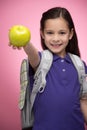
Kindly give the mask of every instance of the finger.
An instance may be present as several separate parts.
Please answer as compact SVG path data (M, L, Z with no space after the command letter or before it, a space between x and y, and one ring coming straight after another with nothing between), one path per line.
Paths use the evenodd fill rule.
M12 46L13 49L17 49L17 47L16 46Z
M21 47L17 47L19 51L20 49L21 51Z

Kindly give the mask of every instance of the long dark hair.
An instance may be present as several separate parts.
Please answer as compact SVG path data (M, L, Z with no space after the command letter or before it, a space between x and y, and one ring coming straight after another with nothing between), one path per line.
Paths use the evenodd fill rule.
M69 43L66 48L66 52L71 52L69 53L75 54L79 56L80 56L80 51L79 50L78 43L77 34L76 33L74 24L71 16L68 10L64 8L60 7L56 7L52 8L43 13L42 16L40 23L40 28L43 32L44 30L44 28L46 20L50 19L54 19L59 17L63 17L68 23L68 25L71 32L72 27L74 31L74 32L73 36L71 40L69 40ZM41 35L41 45L43 49L43 50L47 49L46 45L45 45L44 40Z

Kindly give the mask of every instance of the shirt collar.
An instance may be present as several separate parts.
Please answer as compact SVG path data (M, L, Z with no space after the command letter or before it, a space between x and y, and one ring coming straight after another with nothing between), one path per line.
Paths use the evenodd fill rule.
M60 60L64 59L66 62L71 63L72 62L70 57L68 53L67 53L65 57L63 58L62 58L59 56L55 54L53 54L53 61Z

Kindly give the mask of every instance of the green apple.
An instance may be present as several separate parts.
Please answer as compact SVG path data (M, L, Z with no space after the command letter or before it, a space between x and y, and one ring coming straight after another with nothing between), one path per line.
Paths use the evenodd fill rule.
M9 33L9 38L10 44L17 47L21 47L26 45L30 40L31 36L31 34L28 28L22 25L14 25L14 26L10 28Z

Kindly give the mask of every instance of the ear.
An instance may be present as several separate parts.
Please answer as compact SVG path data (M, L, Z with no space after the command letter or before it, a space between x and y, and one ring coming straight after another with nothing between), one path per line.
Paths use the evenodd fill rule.
M44 33L41 29L40 31L40 34L43 39L44 39Z
M72 27L70 34L69 40L71 40L73 36L74 32L74 29Z

